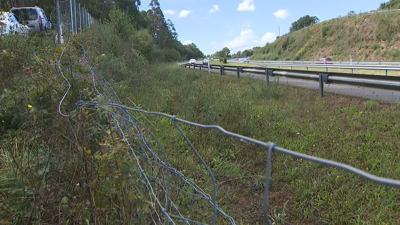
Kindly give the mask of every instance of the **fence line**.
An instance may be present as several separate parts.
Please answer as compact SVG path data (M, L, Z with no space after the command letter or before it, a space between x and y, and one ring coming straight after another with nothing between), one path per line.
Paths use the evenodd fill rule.
M75 0L67 0L63 1L57 0L55 2L55 9L57 16L57 20L51 23L56 24L57 30L57 37L59 43L63 43L63 35L65 34L70 35L68 34L74 35L86 28L91 26L90 25L95 22L93 18L81 4Z
M268 200L273 152L285 154L312 162L341 169L359 176L365 179L384 185L400 188L400 180L395 180L379 177L347 165L281 148L273 143L267 143L228 131L218 125L204 125L181 119L173 115L157 112L151 112L135 108L127 107L120 102L119 98L111 86L94 67L87 53L83 48L83 55L80 60L81 64L89 69L94 91L98 96L94 99L87 101L80 100L77 104L77 109L100 110L109 113L112 119L113 130L117 131L122 141L126 144L129 154L133 158L139 173L142 193L146 194L154 214L149 215L154 224L174 224L178 221L182 221L186 224L203 224L207 222L199 222L187 215L180 207L187 207L174 200L183 195L191 199L199 205L205 206L205 210L211 210L212 218L200 218L214 224L218 224L221 219L226 220L231 224L236 224L233 218L226 214L218 205L216 201L217 192L216 185L212 172L207 165L182 129L180 124L206 129L217 130L227 136L263 147L268 150L265 190L263 205L263 213L267 223L271 224L268 215ZM155 135L136 117L134 113L153 115L169 119L199 161L202 167L207 173L212 185L212 195L207 193L195 183L168 162L166 151ZM59 103L59 108L61 107L63 98ZM189 187L194 192L187 191ZM60 116L64 116L59 110ZM153 147L151 143L156 143ZM68 94L67 90L64 96Z

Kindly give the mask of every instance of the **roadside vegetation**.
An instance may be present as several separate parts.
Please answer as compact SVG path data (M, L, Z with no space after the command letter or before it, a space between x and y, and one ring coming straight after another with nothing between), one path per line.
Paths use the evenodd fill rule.
M340 17L325 21L319 23L319 17L306 15L293 22L288 33L278 37L274 42L230 54L230 51L217 51L211 56L224 57L249 57L253 60L318 60L321 58L331 58L335 61L369 61L400 61L400 52L398 48L400 40L397 34L399 29L399 18L400 12L396 11L392 12L381 12L382 10L387 11L396 9L400 9L400 1L396 0L389 0L391 1L381 3L375 12L358 14L351 10L346 17Z
M209 75L205 72L178 69L174 66L163 66L157 69L155 83L143 88L147 89L157 87L157 91L145 96L139 91L131 97L148 110L166 112L191 121L206 124L217 124L228 130L266 142L272 141L285 148L351 165L376 175L397 179L400 174L398 146L400 127L395 121L399 114L399 106L382 103L376 101L330 94L324 98L320 98L317 90L306 90L274 84L268 88L264 82L245 78L240 80L230 76ZM358 224L365 223L369 224L398 223L400 194L399 189L386 187L375 184L339 170L322 166L275 153L273 168L270 213L277 224L315 224L319 223L338 224L345 223ZM266 163L267 155L266 150L220 135L216 132L199 131L196 135L190 137L216 176L220 201L241 224L262 222L262 197L264 189ZM152 94L156 98L164 93L169 93L169 101L152 101ZM168 134L160 134L167 145ZM192 157L187 157L188 163Z
M347 164L379 176L395 179L400 178L400 124L396 122L400 115L400 106L369 100L332 94L320 99L317 91L277 85L266 86L264 81L216 75L180 68L173 64L152 64L168 60L167 50L148 35L147 30L121 29L121 25L129 26L131 19L123 12L116 9L111 12L107 23L94 25L88 30L70 39L67 45L54 45L54 37L4 37L0 42L0 224L150 224L151 211L145 193L141 192L134 161L126 155L126 146L121 144L102 128L109 126L108 115L97 111L77 110L76 103L80 100L88 101L96 98L90 70L82 66L82 46L91 55L92 63L110 83L125 105L176 115L180 118L204 124L218 124L227 130L267 142L274 142L281 147ZM381 186L341 171L279 154L274 154L269 213L275 224L364 224L397 224L400 217L400 189ZM225 136L214 131L182 126L183 130L209 166L217 181L219 205L240 224L263 224L262 209L267 154L266 150ZM139 117L157 137L166 149L169 162L209 192L211 188L204 170L196 161L194 154L183 145L182 139L169 121L155 116ZM205 209L193 209L195 205L182 197L182 203L193 218L199 219ZM59 102L68 87L58 71L58 60L63 52L60 64L61 70L71 84L71 88L63 103L59 114ZM104 145L113 144L109 151L104 151Z
M399 51L397 47L400 40L397 35L397 30L399 30L399 12L389 12L387 13L374 13L357 15L344 17L322 22L312 26L280 37L274 42L255 50L251 59L258 60L318 60L323 57L329 57L336 61L366 61L398 61L400 56Z

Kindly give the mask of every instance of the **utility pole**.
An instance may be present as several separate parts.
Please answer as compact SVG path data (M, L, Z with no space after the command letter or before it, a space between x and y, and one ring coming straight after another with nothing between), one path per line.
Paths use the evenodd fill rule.
M280 26L278 26L279 30L279 35L277 36L280 36Z

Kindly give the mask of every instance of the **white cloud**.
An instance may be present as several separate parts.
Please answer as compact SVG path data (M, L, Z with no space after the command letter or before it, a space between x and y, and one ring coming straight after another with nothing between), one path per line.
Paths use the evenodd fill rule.
M190 40L187 40L183 42L183 45L188 45L194 43Z
M255 7L254 0L245 0L241 3L240 3L237 9L237 11L254 11L255 9Z
M255 43L253 42L258 39L254 32L250 29L246 29L241 32L239 36L236 37L232 40L226 43L226 45L228 48L235 49L243 48L244 47L251 43Z
M236 36L232 40L221 43L213 42L212 54L216 51L220 50L224 47L228 47L231 51L231 53L234 53L238 51L242 51L246 49L251 49L254 47L259 46L263 46L267 43L271 43L275 41L277 35L274 33L269 32L262 36L261 39L255 34L253 30L249 29L244 29L246 30L241 31L240 35Z
M279 19L285 19L289 17L290 16L290 12L289 14L288 10L284 9L285 10L279 10L272 14L276 15L274 16L277 17Z
M276 40L276 36L278 36L274 33L271 33L269 32L265 34L261 39L261 44L264 45L267 43L270 43L275 41Z
M187 16L191 13L193 12L190 10L182 10L179 14L179 18L183 18Z
M167 15L174 15L175 13L175 11L173 10L163 10L163 13Z
M219 6L217 5L213 5L213 8L208 11L211 13L219 11Z

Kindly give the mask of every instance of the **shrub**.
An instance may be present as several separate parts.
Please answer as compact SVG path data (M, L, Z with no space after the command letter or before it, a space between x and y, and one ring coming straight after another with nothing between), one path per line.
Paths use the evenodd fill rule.
M327 36L329 31L331 27L328 25L324 25L326 26L323 26L321 33L322 31L322 37L326 37Z

